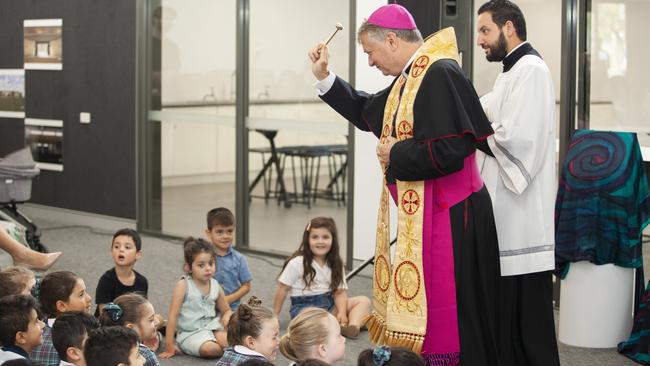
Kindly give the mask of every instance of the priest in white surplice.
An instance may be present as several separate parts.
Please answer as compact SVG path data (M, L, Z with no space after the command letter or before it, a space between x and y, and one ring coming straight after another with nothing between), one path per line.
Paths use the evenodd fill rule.
M481 102L495 133L486 139L482 149L488 153L477 155L479 168L492 199L499 243L501 271L500 351L503 364L515 366L560 366L554 327L552 300L552 271L554 267L554 207L556 192L555 155L555 100L553 84L549 70L542 58L526 39L526 26L522 12L514 3L502 0L493 0L481 6L478 12L477 27L477 44L484 49L488 62L503 62L503 71L496 80L492 91L481 98Z

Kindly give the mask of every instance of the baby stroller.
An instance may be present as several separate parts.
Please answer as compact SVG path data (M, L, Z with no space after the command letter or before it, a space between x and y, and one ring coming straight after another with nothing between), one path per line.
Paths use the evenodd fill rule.
M0 220L12 222L25 231L27 244L34 250L45 253L49 251L40 241L40 230L28 217L24 215L17 209L17 205L28 201L31 197L31 190L32 180L39 175L40 171L36 166L29 148L25 148L14 152L0 159Z

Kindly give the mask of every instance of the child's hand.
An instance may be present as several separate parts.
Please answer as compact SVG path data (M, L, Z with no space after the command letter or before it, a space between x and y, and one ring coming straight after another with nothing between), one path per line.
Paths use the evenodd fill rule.
M222 314L221 321L222 324L227 330L228 324L233 313L232 310L229 310Z
M174 345L166 345L165 350L165 352L160 353L158 356L163 359L168 359L178 354L182 353L180 349L179 349L177 345L173 344Z
M348 324L348 319L346 314L342 312L338 312L336 316L337 320L338 321L340 325L344 326Z

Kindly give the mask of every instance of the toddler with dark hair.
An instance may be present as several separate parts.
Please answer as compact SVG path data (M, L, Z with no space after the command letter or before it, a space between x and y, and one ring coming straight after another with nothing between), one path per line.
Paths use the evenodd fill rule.
M127 293L135 292L147 297L148 291L148 283L147 278L134 270L135 263L142 257L142 243L141 238L136 230L125 228L117 231L113 236L111 244L111 256L115 264L115 266L104 273L99 280L97 286L95 296L95 301L97 305L95 312L95 316L99 316L104 304L111 302L120 295Z
M142 240L138 232L129 228L125 228L117 231L113 236L111 244L111 256L115 264L115 266L104 273L98 282L95 295L97 307L95 311L95 316L99 317L102 310L106 303L112 302L119 296L129 293L138 293L147 299L148 293L148 281L146 277L135 270L134 269L135 264L142 256ZM158 332L154 332L153 336L149 338L143 338L142 343L144 344L154 352L158 350L162 336ZM156 313L155 318L155 326L157 330L165 325L164 317Z
M185 240L183 247L185 263L184 270L187 274L176 283L172 293L172 299L170 304L165 346L165 351L159 355L161 359L169 358L180 352L204 358L216 358L221 356L228 343L225 328L228 324L232 312L225 299L224 293L220 285L213 277L215 269L215 257L216 253L213 245L202 239L197 239L190 237Z

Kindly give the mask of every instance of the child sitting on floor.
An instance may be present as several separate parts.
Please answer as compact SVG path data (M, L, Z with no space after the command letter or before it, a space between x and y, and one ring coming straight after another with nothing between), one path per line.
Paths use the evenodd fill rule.
M299 364L303 361L310 359L316 359L325 362L330 365L343 359L345 354L345 339L341 334L341 328L338 322L334 316L323 309L311 307L305 309L290 322L286 334L282 336L279 347L282 354L289 359L295 361Z
M86 360L90 360L92 366L144 366L144 359L139 352L139 348L138 335L131 329L120 326L112 326L110 327L102 327L90 332L84 351L84 356Z
M127 293L116 298L114 302L105 304L100 319L102 326L124 326L134 330L138 335L140 340L145 339L150 339L155 336L156 331L155 326L155 312L151 303L141 295L136 293ZM145 360L145 366L159 366L159 362L154 352L141 342L139 344L139 352Z
M163 359L172 357L180 351L190 355L206 358L215 358L221 356L228 343L225 329L232 314L220 285L213 277L215 270L215 259L216 253L213 245L202 239L188 237L183 244L185 262L184 269L187 275L180 279L175 286L172 295L167 326L165 351L159 355ZM217 316L217 309L222 317Z
M225 299L230 306L231 310L235 311L240 302L240 299L250 291L252 278L246 259L241 253L232 247L233 243L235 226L234 225L234 216L230 210L226 208L220 207L209 211L207 215L207 224L206 235L215 247L216 253L216 270L214 277L221 286L225 294Z
M344 336L354 339L358 336L363 321L368 315L370 311L370 300L364 296L359 296L348 298L343 263L339 253L339 247L337 230L333 218L317 217L310 221L304 231L300 247L285 263L279 278L273 306L274 311L277 316L288 293L291 300L290 316L294 319L304 307L318 307L332 312L341 325L341 331Z
M279 344L279 323L277 318L271 310L263 306L258 298L254 296L249 299L248 304L241 304L232 316L228 325L227 341L232 346L226 349L223 356L216 364L216 366L236 366L250 359L256 359L266 361L274 361L277 355Z
M37 315L35 299L30 295L11 295L0 298L0 345L3 349L0 352L0 365L5 361L16 359L25 359L29 360L29 353L36 347L42 343L42 334L44 323L39 320Z
M99 328L99 321L93 316L84 312L67 312L58 317L52 328L52 338L53 344L61 360L60 366L88 366L83 355L84 345L90 331Z
M57 317L67 312L83 312L90 313L92 302L91 296L86 291L85 282L73 272L67 271L56 271L48 274L43 278L40 289L40 296L39 301L41 306L41 310L48 319L43 330L43 344L31 351L30 358L36 365L43 366L58 366L61 361L52 341L52 333L51 328Z
M27 295L30 294L36 283L36 278L34 272L26 268L19 266L11 266L0 269L0 297L17 294L23 294Z
M113 236L111 244L111 255L115 265L114 267L104 273L98 282L95 295L95 299L97 306L95 314L98 318L104 305L109 302L113 302L118 296L128 293L138 293L146 298L148 295L148 283L147 278L134 269L136 262L142 258L142 241L138 232L132 229L126 228L117 231ZM142 339L144 344L155 352L159 347L159 335L156 333L150 338ZM164 326L164 318L160 315L156 314L156 330Z

